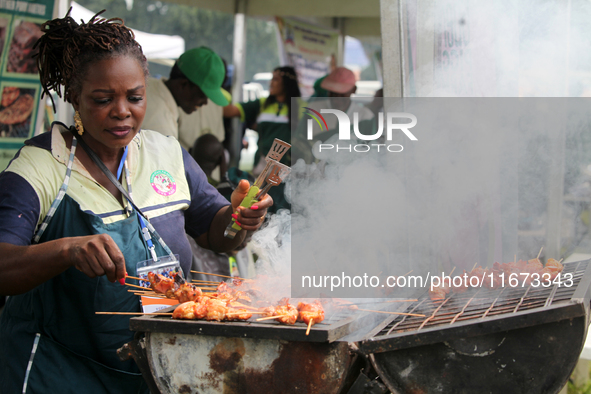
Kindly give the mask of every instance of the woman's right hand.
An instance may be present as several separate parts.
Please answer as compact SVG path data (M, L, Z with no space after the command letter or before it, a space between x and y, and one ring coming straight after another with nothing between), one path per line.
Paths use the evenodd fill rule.
M70 242L67 243L67 256L73 264L75 268L91 278L106 275L109 281L114 282L125 278L126 274L125 261L124 256L112 238L106 234L95 235L70 238Z
M112 238L105 234L96 235L62 238L33 245L16 245L0 242L0 295L15 295L24 293L49 280L73 266L86 275L92 278L105 275L112 283L119 279L124 284L126 273L124 256Z

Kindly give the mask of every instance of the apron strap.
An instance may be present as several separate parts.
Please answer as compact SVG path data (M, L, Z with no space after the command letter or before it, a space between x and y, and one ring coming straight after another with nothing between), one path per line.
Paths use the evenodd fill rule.
M80 143L82 147L93 161L112 183L122 194L137 212L140 217L144 220L143 224L145 224L147 229L151 232L165 251L174 260L176 260L173 253L163 240L149 221L147 217L133 201L131 197L114 175L106 166L94 151L85 142L81 137ZM71 130L73 134L75 132Z
M42 223L35 235L33 239L33 244L37 244L48 225L51 220L64 197L66 193L70 179L73 164L74 160L77 143L75 135L72 140L72 144L68 161L67 165L66 174L64 180L56 197L52 203L49 210Z

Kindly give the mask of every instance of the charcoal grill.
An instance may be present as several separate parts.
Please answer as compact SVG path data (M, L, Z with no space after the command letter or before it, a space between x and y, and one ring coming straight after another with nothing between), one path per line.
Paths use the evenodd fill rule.
M453 294L443 301L433 301L425 294L407 308L406 312L425 314L425 318L396 316L383 320L358 346L360 352L368 357L376 371L392 393L557 393L565 384L576 364L585 340L589 319L591 268L590 260L566 264L563 273L573 273L573 285L569 287L554 285L547 287L508 287L496 290L474 289L462 294Z
M591 260L566 264L563 273L573 274L573 284L569 287L562 286L491 289L472 289L462 294L454 294L442 301L431 301L425 292L417 301L391 307L401 311L426 315L422 317L388 315L360 341L352 344L340 340L364 322L363 315L347 313L328 315L325 321L314 326L307 337L305 325L286 326L273 322L216 322L173 320L167 317L147 316L132 318L129 325L132 330L145 335L141 350L138 341L130 350L153 385L153 392L172 393L289 393L357 394L375 392L376 386L362 373L351 387L357 372L349 348L367 359L381 380L392 393L470 393L557 393L565 384L576 364L587 333L591 292ZM364 373L372 372L367 364L363 369Z
M168 317L156 316L135 317L130 320L130 330L146 333L142 343L146 357L136 350L134 357L144 372L149 369L149 377L144 373L152 385L152 392L171 393L312 393L335 394L341 391L352 359L347 342L336 341L348 333L355 316L335 314L326 318L323 322L313 326L306 336L307 326L300 322L290 327L273 321L261 322L212 322L197 320L174 320Z

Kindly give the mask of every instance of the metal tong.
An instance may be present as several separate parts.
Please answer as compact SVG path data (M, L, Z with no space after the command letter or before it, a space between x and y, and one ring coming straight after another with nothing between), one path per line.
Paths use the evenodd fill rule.
M290 167L279 162L291 145L279 139L275 139L272 146L265 159L267 163L264 169L250 188L248 194L239 205L249 209L254 203L259 201L268 192L271 187L279 185L282 181L290 172ZM224 232L224 236L228 238L233 239L242 228L236 223L236 219L232 217L232 220ZM234 213L238 214L238 210Z

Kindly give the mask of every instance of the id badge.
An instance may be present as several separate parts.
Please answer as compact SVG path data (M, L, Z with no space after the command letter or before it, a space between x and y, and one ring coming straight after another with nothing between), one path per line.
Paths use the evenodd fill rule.
M173 274L178 272L181 275L183 275L182 269L179 262L179 255L175 254L174 257L168 255L161 257L155 261L151 259L143 261L137 263L136 268L138 277L144 279L140 281L139 285L150 289L150 283L148 279L148 273L151 272L162 275L168 278L172 278ZM174 299L164 298L162 295L153 297L141 295L140 298L140 302L142 307L142 311L146 313L152 313L171 306L179 304L178 300Z

